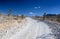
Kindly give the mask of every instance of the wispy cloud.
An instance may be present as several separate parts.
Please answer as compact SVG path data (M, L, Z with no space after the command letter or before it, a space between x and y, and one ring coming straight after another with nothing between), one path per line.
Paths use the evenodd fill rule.
M39 6L37 7L33 7L36 9L40 9L42 7Z
M33 12L29 12L29 14L33 14Z

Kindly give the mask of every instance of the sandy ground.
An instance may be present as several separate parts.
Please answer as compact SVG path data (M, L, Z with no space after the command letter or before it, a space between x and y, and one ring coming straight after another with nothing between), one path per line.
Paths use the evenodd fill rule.
M51 32L51 30L47 24L45 24L44 22L41 22L28 17L26 17L24 20L23 19L21 23L19 23L17 21L12 21L12 23L7 23L8 25L7 25L4 23L4 25L3 25L4 27L1 27L1 29L4 29L4 30L2 30L0 31L0 39L55 39L53 35L50 35L54 33ZM3 28L7 27L6 29ZM4 26L5 25L5 26ZM8 25L9 25L9 26ZM8 27L7 26L8 26Z

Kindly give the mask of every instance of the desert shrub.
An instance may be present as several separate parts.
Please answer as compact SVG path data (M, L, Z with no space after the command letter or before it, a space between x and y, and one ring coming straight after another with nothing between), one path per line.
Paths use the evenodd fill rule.
M53 21L53 19L50 20Z
M21 16L22 20L24 17L23 13Z
M45 12L43 15L43 20L45 20L46 14Z
M38 18L40 17L36 15L35 17Z
M55 21L60 22L60 15L57 15L56 19L57 17L57 20Z
M8 12L8 16L12 15L11 14L11 11L13 10L9 9Z

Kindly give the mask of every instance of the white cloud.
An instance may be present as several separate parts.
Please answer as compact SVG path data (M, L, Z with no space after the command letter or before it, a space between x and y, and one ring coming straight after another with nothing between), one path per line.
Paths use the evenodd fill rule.
M40 9L42 7L39 6L37 7L33 7L36 9Z
M37 8L42 8L40 6Z
M33 12L29 12L29 14L33 14Z
M39 7L34 7L36 9Z
M21 14L18 15L21 16Z

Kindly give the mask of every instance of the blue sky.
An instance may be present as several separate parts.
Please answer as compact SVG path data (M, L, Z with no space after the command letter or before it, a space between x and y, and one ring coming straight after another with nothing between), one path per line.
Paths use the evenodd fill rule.
M22 14L29 16L34 15L43 15L43 14L45 11L48 15L48 13L55 14L60 14L60 0L0 0L0 11L5 14L9 13L8 12L8 9L12 9L12 14L19 14L17 15Z

